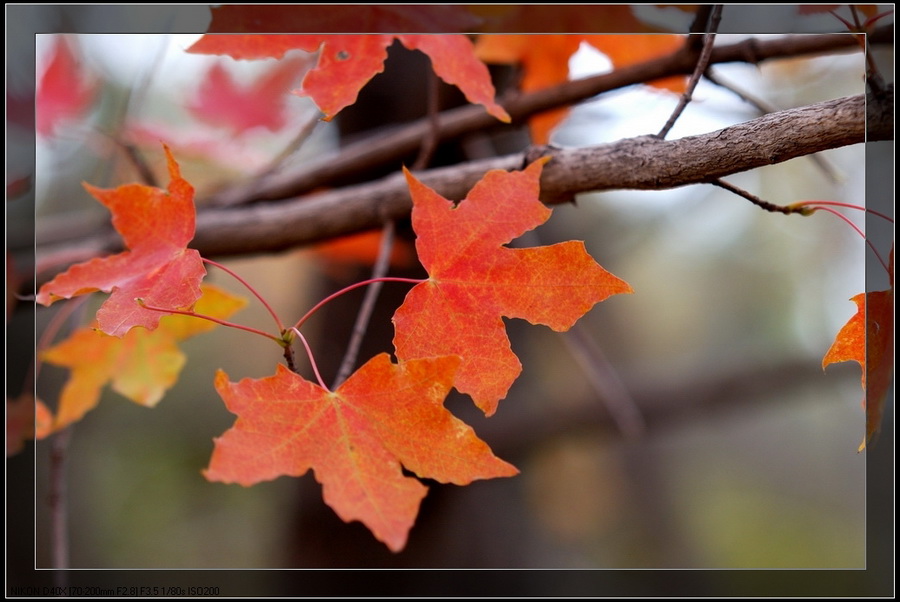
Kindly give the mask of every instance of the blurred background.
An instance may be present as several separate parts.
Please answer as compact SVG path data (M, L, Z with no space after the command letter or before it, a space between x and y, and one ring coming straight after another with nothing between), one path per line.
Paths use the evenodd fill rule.
M99 406L73 427L67 451L70 563L73 568L701 568L858 569L866 567L866 454L855 452L865 431L859 366L847 362L821 371L822 356L856 308L849 298L865 289L866 244L847 224L823 212L807 218L763 212L742 199L711 186L691 186L669 191L623 191L580 195L576 205L557 206L550 221L513 244L529 247L577 238L603 267L627 281L636 292L599 303L567 334L507 319L512 346L525 368L494 416L486 420L467 397L452 394L446 404L522 474L462 487L432 483L405 550L393 555L358 523L344 524L323 501L311 474L245 487L207 482L202 476L216 438L235 422L211 386L217 368L234 380L271 375L282 354L269 340L223 327L183 343L188 360L179 380L155 409L143 408L106 389ZM282 127L233 129L205 122L190 107L211 67L218 64L241 86L251 86L278 67L275 60L244 62L183 52L198 36L37 35L37 80L63 38L92 97L90 109L37 140L35 194L37 233L108 228L107 212L83 190L81 182L111 188L140 178L121 143L137 150L163 186L167 181L159 139L169 144L198 197L264 170L283 153L294 163L338 148L342 121L316 123L300 145L296 137L319 116L309 99L285 94ZM327 247L224 261L265 296L285 322L295 320L325 295L370 275L373 246L361 255ZM780 110L865 92L861 52L814 58L715 66L718 77ZM778 205L815 199L865 205L866 148L859 144L729 177L728 181ZM588 146L658 131L678 101L675 95L641 86L609 93L575 108L551 140L558 146ZM669 139L712 131L757 117L761 111L724 88L703 81ZM343 355L363 292L343 296L309 323L305 332L328 382ZM36 443L36 567L52 567L51 523L47 501L51 443ZM392 351L390 317L408 289L389 283L382 292L358 364L380 351ZM584 45L569 64L573 78L611 69L603 54ZM37 385L38 396L52 404L68 372L44 364ZM411 237L401 224L393 275L423 274L409 254ZM272 320L253 298L233 320L268 331ZM395 45L386 68L369 86L394 86L391 68L416 62ZM247 292L221 271L211 270L210 281L242 295ZM295 78L284 87L296 90L309 63L298 53ZM38 335L59 308L37 309ZM364 91L356 109L376 128ZM399 121L419 116L397 106ZM862 212L846 211L862 227ZM718 45L739 40L722 34Z

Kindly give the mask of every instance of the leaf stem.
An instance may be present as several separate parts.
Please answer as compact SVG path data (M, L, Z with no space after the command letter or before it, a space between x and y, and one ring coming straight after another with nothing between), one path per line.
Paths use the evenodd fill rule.
M156 307L147 304L139 297L134 300L143 308L148 310L194 317L211 321L224 326L247 331L272 339L278 344L283 346L286 342L282 338L265 332L255 328L238 324L217 318L211 316L190 311Z
M794 204L799 207L824 208L823 206L837 206L864 211L870 213L887 221L893 224L894 220L888 216L875 210L869 208L847 203L831 201L820 201L805 201Z
M848 224L864 239L866 243L871 249L880 263L888 274L890 277L890 271L888 266L877 250L872 242L866 237L864 232L851 220L839 212L829 207L818 207L817 209L831 213L843 220Z
M332 392L325 384L320 374L311 349L307 341L300 331L295 327L291 327L291 331L295 333L300 339L306 350L312 369L319 384L325 391Z
M402 282L418 284L427 281L423 279L419 279L396 277L381 277L379 278L373 278L355 283L330 295L318 303L296 322L292 328L294 330L298 329L317 311L323 306L334 299L348 292L357 288L378 282Z
M224 271L233 277L246 287L264 306L274 319L280 333L285 332L286 328L272 308L259 292L246 281L236 273L230 269L219 263L201 256L201 260Z
M692 99L692 95L701 78L706 71L709 64L716 34L721 19L722 5L714 5L711 12L704 37L702 50L685 90L681 96L678 104L669 118L657 135L658 139L664 139Z

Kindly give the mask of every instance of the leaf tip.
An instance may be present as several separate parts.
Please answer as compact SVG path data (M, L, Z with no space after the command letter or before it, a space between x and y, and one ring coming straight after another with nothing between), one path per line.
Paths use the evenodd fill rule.
M420 184L420 182L404 164L402 167L402 171L406 180L408 187L412 188L411 187L416 184Z
M495 105L487 111L500 121L507 124L511 123L511 117L505 109L499 105Z
M535 169L539 175L544 166L553 159L552 155L544 155L539 157L533 161L527 166L526 171L530 171L531 169Z

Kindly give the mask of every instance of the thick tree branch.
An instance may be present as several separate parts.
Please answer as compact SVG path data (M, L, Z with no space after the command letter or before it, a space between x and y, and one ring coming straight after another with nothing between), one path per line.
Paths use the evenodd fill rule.
M699 183L825 150L866 141L866 99L861 95L775 113L711 133L670 141L644 136L593 147L551 150L553 160L545 167L541 182L542 198L550 204L568 201L577 193L617 189L658 190ZM276 251L361 230L379 227L387 220L408 216L411 206L406 184L400 173L379 181L285 201L201 212L194 247L209 255ZM418 173L417 177L445 197L459 200L490 169L521 169L526 163L526 152ZM869 140L892 137L892 95L890 108L870 115Z
M541 148L526 152L417 173L418 178L447 198L460 200L489 169L519 169L541 154L549 154L554 158L544 169L541 181L542 198L549 204L567 202L577 193L619 189L659 190L707 182L736 173L843 146L893 137L893 88L877 98L863 95L847 97L771 114L710 133L668 141L647 135L592 147L568 149ZM207 257L274 252L382 226L386 221L406 216L412 207L404 177L399 173L374 182L281 201L199 211L196 236L191 245ZM111 253L121 247L117 235L86 241L79 248L39 249L39 264L47 265L53 273L62 266L52 265L54 253L71 260L78 249L89 256L104 250Z
M317 188L332 186L350 175L393 161L417 150L424 141L432 138L435 127L430 118L425 118L388 132L382 132L349 145L336 154L323 157L292 170L272 174L219 192L201 202L206 206L230 206L262 200L276 200L296 196ZM501 102L515 123L520 123L536 113L580 102L605 92L669 76L693 73L700 51L686 46L676 53L594 77L578 80L529 94L519 95ZM787 36L770 40L747 39L737 43L714 48L709 61L709 65L732 62L758 63L772 59L859 49L858 41L852 35L827 34L823 35ZM478 105L470 105L441 113L437 127L437 143L470 133L498 127L498 122ZM892 25L876 31L871 38L892 43Z

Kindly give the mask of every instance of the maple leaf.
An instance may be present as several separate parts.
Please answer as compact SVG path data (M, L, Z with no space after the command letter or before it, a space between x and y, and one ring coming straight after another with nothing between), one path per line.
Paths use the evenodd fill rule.
M491 415L522 369L511 348L501 316L520 318L563 332L595 304L616 293L633 292L629 285L600 267L587 253L583 242L571 241L543 247L522 249L507 248L502 245L545 222L552 213L538 198L539 180L545 158L531 164L524 172L510 172L490 170L457 207L405 172L413 201L412 224L417 235L416 246L420 260L430 278L412 288L394 315L396 355L400 359L458 354L463 360L454 384L458 390L468 394L487 415Z
M111 211L113 227L122 235L127 251L75 265L40 288L35 301L47 306L60 299L66 299L100 290L111 294L98 311L97 318L100 329L111 336L122 336L135 325L152 330L157 327L162 313L142 308L135 300L139 297L151 306L175 309L188 309L201 296L199 285L206 273L198 251L185 248L195 234L194 189L182 176L168 147L164 146L171 180L167 191L139 184L125 185L112 190L100 190L85 183L85 188Z
M318 65L307 73L297 94L311 97L328 121L344 108L354 103L360 90L377 74L383 71L388 48L396 38L411 50L419 49L430 57L435 73L449 84L456 85L470 102L482 104L490 114L505 122L511 119L504 109L494 101L494 90L487 67L476 57L472 43L464 35L397 35L381 34L295 35L259 35L248 34L226 36L206 35L189 48L188 53L225 54L237 59L279 58L292 49L299 49L309 52L319 51Z
M70 368L71 373L60 395L57 411L50 424L38 429L38 438L42 438L79 420L99 402L101 391L108 382L116 392L140 405L153 408L162 398L165 392L175 384L186 360L177 343L197 334L208 331L216 326L215 322L182 315L168 315L161 318L158 329L151 331L141 328L133 328L120 338L104 334L92 326L78 329L70 337L41 353L41 359L47 363ZM203 295L195 304L195 312L223 319L245 306L247 301L211 285L203 285Z
M213 64L206 73L194 98L187 108L196 117L212 125L228 127L238 133L257 127L264 127L274 132L284 127L286 120L284 113L285 96L308 62L304 57L289 57L277 63L268 71L259 75L251 85L244 87L237 84L222 64Z
M894 371L893 346L894 342L893 249L890 258L891 289L858 294L851 299L857 306L857 313L841 328L822 362L823 370L832 363L851 361L858 362L862 370L861 382L864 393L862 404L866 413L866 434L858 451L863 450L879 432L885 403Z
M37 132L43 136L52 136L63 121L81 116L91 104L96 94L96 85L83 73L80 65L67 40L62 36L57 35L49 63L38 84L35 104Z
M311 468L323 488L323 499L346 523L357 519L393 551L402 550L427 488L415 478L404 476L401 466L421 477L464 486L474 480L516 475L517 469L494 456L489 447L465 424L442 407L460 360L452 356L412 360L395 365L384 352L366 363L333 393L278 365L275 376L230 383L226 374L219 370L214 385L230 411L238 416L234 426L215 440L215 448L205 476L211 481L249 485L283 476L302 476Z
M683 44L683 35L567 35L487 34L479 37L476 44L476 53L479 58L490 63L520 63L524 70L520 88L526 92L536 91L566 82L569 78L569 60L584 41L605 54L617 69L622 67L648 60L673 52ZM568 107L544 112L529 119L529 126L534 144L547 144L552 131L569 113ZM653 86L679 93L684 91L686 78L680 76L649 83Z

